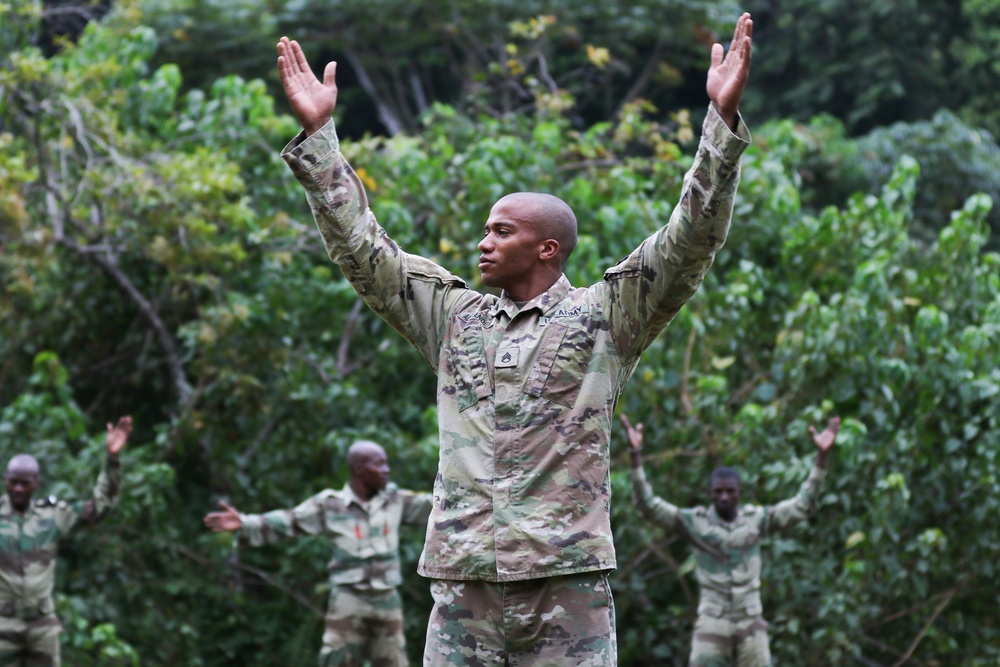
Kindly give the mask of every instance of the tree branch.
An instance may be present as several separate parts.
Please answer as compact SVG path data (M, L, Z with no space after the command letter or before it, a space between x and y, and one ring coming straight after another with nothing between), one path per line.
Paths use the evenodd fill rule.
M692 326L689 336L684 355L683 371L681 383L680 399L684 412L685 416L689 416L693 410L693 404L690 397L689 390L690 367L694 344L696 339L696 329Z
M620 117L624 106L639 96L648 83L654 72L656 66L659 62L665 45L664 35L661 33L657 38L656 42L646 62L642 72L630 88L615 110L614 117Z
M111 277L128 296L152 328L165 355L176 399L181 406L186 405L192 393L177 346L170 331L153 306L118 265L117 256L109 251L105 253L85 253L79 245L69 238L64 238L60 243L83 257L89 258L108 273Z
M345 378L369 363L379 354L385 351L390 345L389 340L383 340L375 351L353 362L348 360L348 355L351 337L359 319L364 303L359 296L354 303L345 323L344 330L338 347L337 362L337 373L340 378Z
M901 667L910 657L938 616L950 602L958 590L957 587L949 590L935 609L931 616L905 652L898 661L894 663L892 667Z
M403 132L403 123L393 112L378 91L364 66L353 50L347 48L345 56L354 71L361 85L376 106L378 118L386 128L390 136L395 136Z

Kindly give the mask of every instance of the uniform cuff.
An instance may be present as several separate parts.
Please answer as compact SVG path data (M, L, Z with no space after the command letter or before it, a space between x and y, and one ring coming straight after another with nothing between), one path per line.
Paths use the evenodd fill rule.
M703 136L718 152L724 160L736 163L749 146L752 140L750 133L744 122L741 114L737 113L737 127L735 132L724 122L711 102L703 126Z
M814 465L810 472L807 482L817 485L821 484L825 481L827 474L827 470Z
M281 153L282 158L294 169L298 165L307 171L312 167L322 162L333 153L339 151L339 140L332 117L326 124L314 133L307 137L304 131L300 131L284 148Z

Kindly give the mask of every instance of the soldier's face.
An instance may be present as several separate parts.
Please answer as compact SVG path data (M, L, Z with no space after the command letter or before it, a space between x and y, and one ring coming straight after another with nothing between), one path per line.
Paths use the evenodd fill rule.
M22 512L29 504L33 494L40 484L40 480L38 475L13 471L9 471L5 474L4 481L5 489L15 509Z
M374 450L362 463L359 467L356 474L363 485L374 493L376 493L384 488L389 481L390 473L390 469L385 452L379 448L378 450Z
M718 515L725 520L730 520L734 518L740 495L740 485L737 479L730 477L721 477L712 479L710 493L712 501Z
M540 264L539 255L541 240L535 226L528 217L529 208L510 200L501 200L494 205L486 224L483 239L477 246L481 253L479 265L484 284L491 287L498 287L511 292L513 287L527 279Z

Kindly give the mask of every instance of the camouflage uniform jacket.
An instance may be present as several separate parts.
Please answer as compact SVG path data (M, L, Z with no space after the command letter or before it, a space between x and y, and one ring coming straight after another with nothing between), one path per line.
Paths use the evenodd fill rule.
M95 524L105 517L117 501L120 484L120 465L118 457L108 457L105 467L100 474L90 498L84 501L67 502L49 497L33 501L22 515L15 511L7 494L0 497L0 616L30 619L54 613L52 597L59 541L76 527Z
M416 347L436 373L440 448L433 509L418 572L431 578L512 581L616 568L610 521L610 434L613 409L642 352L697 290L726 238L739 176L739 160L750 138L741 119L737 137L710 107L693 165L686 176L681 198L668 223L605 274L603 281L589 288L573 288L564 275L545 292L519 307L505 295L483 294L468 288L465 282L428 259L403 252L376 221L359 178L344 159L332 121L307 139L301 133L282 154L303 186L328 253L369 306Z
M331 538L333 554L328 566L331 583L363 590L387 590L398 586L402 580L398 552L400 524L422 524L427 521L431 507L431 495L399 489L391 483L366 503L359 499L348 484L340 491L328 489L318 493L292 509L277 510L262 514L240 514L242 525L239 534L239 543L248 547L277 542L280 538L304 535L325 535Z
M696 572L700 587L699 614L717 617L734 615L759 616L763 612L760 596L760 575L761 569L760 540L769 534L787 529L804 521L814 513L821 487L826 475L825 469L815 467L794 497L770 506L746 505L738 509L735 519L729 523L721 519L713 506L681 509L654 495L641 468L632 470L633 492L638 509L646 519L674 532L691 543L694 549Z

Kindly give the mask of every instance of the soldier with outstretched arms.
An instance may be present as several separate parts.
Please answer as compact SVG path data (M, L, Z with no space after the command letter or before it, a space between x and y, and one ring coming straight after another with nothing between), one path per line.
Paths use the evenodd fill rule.
M464 281L426 258L405 253L377 222L360 179L342 155L332 116L337 102L336 63L327 64L322 81L314 75L299 44L284 37L278 45L278 67L287 98L303 129L281 153L302 185L328 252L369 307L416 347L436 374L440 448L433 507L418 572L431 580L433 603L424 650L424 665L535 664L560 665L616 665L614 609L606 574L617 566L610 522L610 434L614 407L641 354L697 290L727 236L739 174L739 161L750 140L738 110L750 69L752 22L748 13L738 19L728 54L720 43L713 46L706 88L710 103L696 155L671 218L591 288L572 287L562 270L577 241L577 220L569 204L550 194L526 192L511 193L493 204L478 247L482 282L500 295L475 292Z
M132 430L131 418L125 415L114 425L108 423L105 445L107 458L90 498L83 501L70 502L49 497L31 501L41 484L40 468L37 460L29 454L17 454L9 461L4 477L5 494L0 499L0 667L59 667L60 661L59 635L63 626L56 615L52 598L59 542L77 528L95 524L105 517L117 502L121 478L119 456Z
M673 532L690 543L694 551L700 598L689 663L689 667L771 667L771 660L766 623L760 598L761 538L788 529L808 519L815 511L821 487L826 475L827 460L840 427L840 417L833 417L823 432L817 433L814 427L809 427L817 453L811 472L794 497L771 506L739 505L741 488L738 473L729 467L717 467L709 477L712 506L681 509L653 494L642 467L643 424L632 426L626 415L621 416L629 441L634 500L641 515L649 521Z
M407 663L401 599L397 589L402 581L398 550L400 525L424 525L430 512L431 495L399 489L389 482L389 465L384 449L372 441L356 441L348 450L347 457L350 479L342 490L325 489L292 509L277 510L262 514L243 514L223 501L224 511L207 514L203 521L211 530L237 532L240 545L257 546L299 536L322 535L330 537L333 552L328 566L331 587L319 660L319 667L363 667L367 660L371 667L405 667Z

